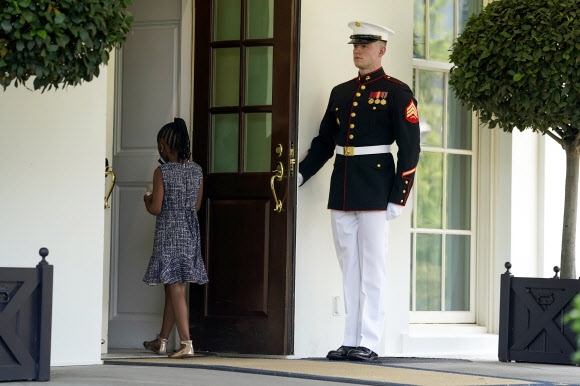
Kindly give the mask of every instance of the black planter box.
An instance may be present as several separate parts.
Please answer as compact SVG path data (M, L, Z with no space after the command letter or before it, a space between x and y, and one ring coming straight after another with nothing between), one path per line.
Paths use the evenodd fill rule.
M576 344L576 333L569 328L563 321L563 316L573 309L572 300L580 291L580 280L558 278L557 273L559 269L555 268L556 274L553 278L538 278L514 277L509 271L511 264L506 262L507 272L501 275L500 309L499 342L498 356L500 361L505 362L511 361L573 365L572 356L577 349Z
M51 339L53 281L53 266L44 261L49 251L43 247L40 251L43 260L34 268L10 268L0 267L0 381L12 381L25 380L48 381L50 377L50 361Z

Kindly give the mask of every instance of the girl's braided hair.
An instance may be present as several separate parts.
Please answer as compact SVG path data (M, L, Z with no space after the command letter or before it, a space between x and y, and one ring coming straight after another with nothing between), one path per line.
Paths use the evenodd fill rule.
M163 139L167 144L171 151L177 152L179 160L189 160L191 154L189 136L185 121L180 118L174 118L174 121L166 124L158 131L157 140Z

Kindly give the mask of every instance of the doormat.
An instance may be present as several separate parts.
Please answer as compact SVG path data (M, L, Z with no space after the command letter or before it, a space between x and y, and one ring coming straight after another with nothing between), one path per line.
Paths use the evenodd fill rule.
M226 357L196 353L196 357L184 359L170 359L166 357L112 358L104 358L104 364L111 365L156 366L194 368L210 370L240 372L264 375L288 377L366 385L386 386L397 385L453 386L466 385L540 385L544 384L521 380L477 375L473 375L397 367L392 358L385 358L372 364L363 363L329 361L321 359L283 359ZM397 358L401 360L412 360L412 358ZM425 362L425 358L420 359Z

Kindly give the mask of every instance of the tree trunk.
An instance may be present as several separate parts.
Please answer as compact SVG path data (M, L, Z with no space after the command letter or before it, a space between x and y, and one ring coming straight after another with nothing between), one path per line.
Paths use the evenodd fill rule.
M578 201L578 190L580 162L580 154L576 146L565 146L566 156L566 171L565 194L562 239L560 277L564 279L576 279L575 266L576 236L577 207Z

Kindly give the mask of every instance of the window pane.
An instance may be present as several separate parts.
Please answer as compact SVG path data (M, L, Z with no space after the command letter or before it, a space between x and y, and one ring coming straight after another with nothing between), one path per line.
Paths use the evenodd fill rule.
M449 61L449 51L454 39L454 0L439 0L430 2L429 15L429 59L432 60L447 62Z
M472 150L472 116L471 111L466 109L456 97L455 93L450 87L450 91L448 95L448 116L447 147L450 148L455 149Z
M273 0L247 0L247 39L258 39L273 38Z
M442 217L443 166L443 155L439 153L426 152L422 152L420 156L419 164L417 168L417 179L416 183L417 195L417 226L420 228L426 228L439 229L443 226Z
M444 99L445 77L443 72L417 70L417 74L419 82L419 94L418 99L420 103L419 107L421 114L421 144L426 146L443 147L443 139L442 134L444 110Z
M247 83L246 88L246 105L272 105L272 79L273 47L269 46L267 47L253 47L247 48L247 52L246 79Z
M211 172L215 173L234 172L238 172L238 144L239 120L237 114L212 115L212 143L211 156L212 160L211 167Z
M241 0L214 0L214 34L213 41L234 40L240 40L241 5Z
M426 22L426 0L415 0L414 9L414 31L413 48L414 58L425 59L425 55Z
M459 9L458 13L459 17L458 24L458 34L460 35L463 31L466 23L469 17L473 14L478 13L481 9L482 4L482 0L459 0Z
M421 234L417 234L417 254L416 258L417 262L416 279L416 311L441 311L441 299L442 249L442 235Z
M249 172L266 172L270 171L271 135L272 134L271 113L253 113L245 115L245 164L244 171Z
M240 65L240 48L221 48L213 50L213 105L214 107L221 106L235 106L239 105L239 87Z
M471 230L471 161L472 157L468 155L447 154L447 161L447 229Z
M445 287L445 311L469 311L470 307L470 249L470 236L462 235L446 235L446 266L445 270L446 274Z

